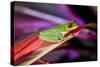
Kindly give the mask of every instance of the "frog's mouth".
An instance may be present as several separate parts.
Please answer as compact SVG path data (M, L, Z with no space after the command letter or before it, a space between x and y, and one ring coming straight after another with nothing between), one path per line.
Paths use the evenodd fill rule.
M81 30L83 27L84 26L80 26L77 28L72 30L64 35L64 37L66 37L70 34L72 34L72 36L76 36Z

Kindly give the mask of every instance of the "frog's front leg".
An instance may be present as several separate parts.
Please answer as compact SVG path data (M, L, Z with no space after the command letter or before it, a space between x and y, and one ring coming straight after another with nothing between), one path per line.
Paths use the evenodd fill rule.
M64 41L64 37L63 34L59 32L57 35L58 35L58 40L62 41L63 39Z

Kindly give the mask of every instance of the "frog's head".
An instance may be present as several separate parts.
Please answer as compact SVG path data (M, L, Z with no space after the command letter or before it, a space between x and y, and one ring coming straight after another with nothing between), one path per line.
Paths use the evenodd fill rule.
M68 22L68 30L70 31L75 29L78 28L78 25L75 20L72 20L72 22L71 20L69 24Z

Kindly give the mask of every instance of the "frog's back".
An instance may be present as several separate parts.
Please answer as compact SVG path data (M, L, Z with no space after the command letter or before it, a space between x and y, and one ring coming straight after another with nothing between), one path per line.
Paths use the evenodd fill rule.
M63 24L56 26L48 29L41 32L40 31L40 36L39 37L44 40L52 42L56 42L61 41L57 38L61 37L59 35L60 33L65 31L67 27L66 24Z
M56 26L49 29L50 30L54 31L55 29L55 31L64 32L66 29L67 31L67 24L62 24L57 26Z
M60 37L56 34L57 32L56 33L52 32L53 33L49 32L46 33L40 32L40 36L39 37L44 40L47 41L52 42L56 42L61 41L57 39Z

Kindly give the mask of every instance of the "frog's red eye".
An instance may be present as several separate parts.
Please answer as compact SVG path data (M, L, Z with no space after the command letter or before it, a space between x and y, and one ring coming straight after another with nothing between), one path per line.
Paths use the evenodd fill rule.
M71 28L72 26L72 24L70 23L68 23L68 28Z

